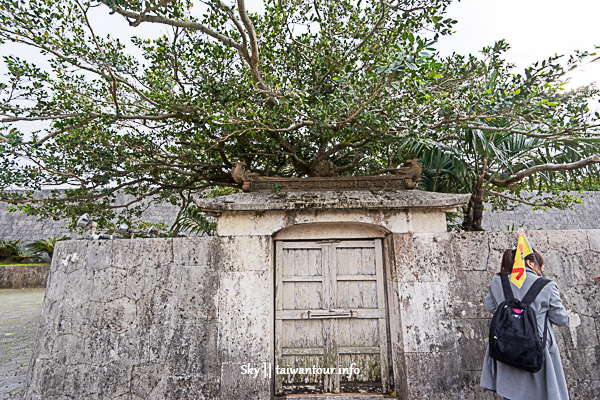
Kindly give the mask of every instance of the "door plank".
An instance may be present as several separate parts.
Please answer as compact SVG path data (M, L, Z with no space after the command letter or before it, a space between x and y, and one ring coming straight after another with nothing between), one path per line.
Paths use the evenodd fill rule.
M382 247L380 239L372 240L358 240L290 242L276 241L276 297L275 328L277 342L275 347L276 365L291 368L285 375L275 375L275 395L289 393L336 393L360 390L360 391L389 393L389 372L387 352L387 317L383 277ZM295 368L310 368L314 366L334 369L350 367L353 362L361 373L347 376L342 374L300 375Z
M381 374L383 393L390 393L389 376L388 345L386 324L387 320L387 315L383 314L379 319L380 349ZM383 261L382 240L378 239L374 241L376 246L375 255L376 268L378 277L377 282L378 304L380 310L386 310L383 268Z

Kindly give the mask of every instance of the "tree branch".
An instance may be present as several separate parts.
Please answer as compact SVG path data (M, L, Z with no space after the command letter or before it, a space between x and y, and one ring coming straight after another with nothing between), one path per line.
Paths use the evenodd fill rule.
M539 172L572 170L581 168L591 164L600 163L600 156L594 155L573 163L557 164L547 163L549 164L538 165L519 172L511 178L504 180L493 178L490 174L486 174L486 179L490 178L489 182L496 186L503 187L509 187L513 184L527 177Z
M504 198L511 201L516 202L535 207L550 207L551 205L547 203L532 203L522 199L516 198L511 197L495 191L493 190L487 189L486 191L489 193L499 197Z
M109 7L117 13L127 18L131 18L135 20L141 19L141 22L146 22L155 23L179 27L198 30L223 43L236 49L242 53L244 53L244 49L242 45L234 40L203 25L192 21L182 21L160 16L152 15L142 15L138 13L126 10L118 6L114 6L112 7L108 5L106 0L102 0L102 3ZM129 22L133 27L133 23Z

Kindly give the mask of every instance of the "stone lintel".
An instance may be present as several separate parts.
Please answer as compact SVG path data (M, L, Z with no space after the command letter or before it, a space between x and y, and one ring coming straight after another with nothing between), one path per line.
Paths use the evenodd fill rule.
M276 193L260 192L242 193L212 198L195 199L195 203L202 211L218 214L229 211L245 211L252 212L294 210L344 210L367 209L371 210L410 209L436 209L440 211L446 211L466 204L470 199L470 194L451 194L421 191L417 190L399 190L397 191L325 191Z

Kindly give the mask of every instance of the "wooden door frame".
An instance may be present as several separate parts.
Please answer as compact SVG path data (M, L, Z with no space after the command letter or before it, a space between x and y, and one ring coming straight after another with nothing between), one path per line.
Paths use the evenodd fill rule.
M277 261L276 257L277 249L276 241L295 241L336 240L358 240L381 239L381 251L383 275L383 290L385 309L385 330L387 343L388 377L389 393L396 393L396 383L401 377L396 370L394 361L398 355L392 340L392 333L401 338L399 327L393 329L391 325L391 313L397 314L398 305L390 301L391 268L394 262L392 233L383 227L365 223L309 223L300 228L296 225L277 231L272 237L272 255L273 277L272 302L273 318L271 326L271 342L273 346L271 353L271 378L270 382L271 392L271 399L284 399L288 396L275 396L276 340L276 303ZM332 226L353 228L353 235L359 237L350 237L340 233L339 229L335 230L322 229L323 227ZM320 234L310 238L306 236L312 227L319 227ZM367 231L366 234L355 234L363 229ZM332 234L336 237L328 236Z

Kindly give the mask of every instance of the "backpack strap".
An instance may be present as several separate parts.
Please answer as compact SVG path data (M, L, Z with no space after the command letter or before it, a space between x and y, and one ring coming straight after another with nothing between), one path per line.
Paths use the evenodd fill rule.
M507 274L500 274L501 281L504 294L505 300L512 300L515 298L514 297Z
M538 278L532 285L524 297L521 301L523 303L529 305L533 302L539 293L547 284L551 282L551 280L544 278ZM548 315L547 312L545 317L542 345L545 348L547 340L548 320Z
M544 278L538 278L532 285L526 294L521 301L523 303L529 305L533 302L539 293L547 284L551 282L551 280Z

